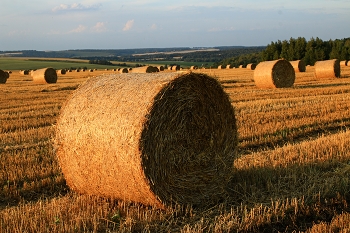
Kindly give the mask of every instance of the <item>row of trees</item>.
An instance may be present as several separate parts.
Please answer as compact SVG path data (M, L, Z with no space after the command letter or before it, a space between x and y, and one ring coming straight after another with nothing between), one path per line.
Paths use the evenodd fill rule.
M275 60L283 58L290 61L297 60L304 60L306 65L313 65L316 61L332 59L346 60L350 60L350 38L338 39L334 40L324 41L317 37L316 38L312 38L308 41L302 37L298 37L297 39L291 38L288 40L273 42L267 45L266 49L259 53L244 55L224 60L218 64L226 65L230 64L237 67L240 65L245 65L251 63L257 63L263 61Z

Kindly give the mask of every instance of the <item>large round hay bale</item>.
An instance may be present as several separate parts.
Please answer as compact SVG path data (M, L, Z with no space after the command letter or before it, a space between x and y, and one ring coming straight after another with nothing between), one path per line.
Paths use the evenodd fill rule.
M63 106L57 125L55 145L59 162L68 185L76 192L110 197L137 202L162 208L171 203L205 205L217 201L225 195L225 188L232 174L232 167L236 152L237 142L237 130L234 110L227 95L218 81L204 74L194 73L178 73L169 72L149 74L118 74L99 76L88 80L78 88Z
M249 63L251 64L247 64L246 68L250 70L255 70L256 66L256 64L254 63Z
M57 81L57 74L54 68L43 68L43 69L39 69L32 72L33 83L34 82L40 84L49 84L56 83Z
M254 71L254 80L257 87L264 88L284 88L293 86L295 79L295 72L291 64L287 60L279 59L281 60L268 61L262 62L257 65Z
M172 71L176 71L180 70L180 65L175 65L171 67L171 69Z
M9 78L9 73L0 69L0 84L5 84L6 83L8 78Z
M298 60L294 61L290 61L290 62L293 67L295 72L305 72L306 70L306 66L304 61L302 60Z
M331 59L333 60L317 61L314 66L315 68L315 69L314 73L316 78L339 78L341 73L340 65L340 61L337 59Z
M151 66L141 66L143 67L138 67L133 69L132 72L135 73L150 73L159 72L159 69L157 67Z

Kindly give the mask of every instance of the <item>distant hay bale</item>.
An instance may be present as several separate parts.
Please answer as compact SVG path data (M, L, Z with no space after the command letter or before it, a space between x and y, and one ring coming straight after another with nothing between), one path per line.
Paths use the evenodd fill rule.
M190 68L191 70L195 70L198 69L198 66L191 66Z
M18 72L22 75L29 75L30 74L30 70L21 70Z
M344 61L340 61L340 66L348 66L349 65L349 61L347 60L342 60Z
M121 68L119 71L119 73L128 73L128 69L126 68Z
M298 60L294 61L290 61L290 62L293 67L295 72L305 72L306 70L306 66L304 61L302 60Z
M239 68L243 68L243 65L239 65Z
M164 69L164 66L159 66L157 67L159 71L164 71L165 67Z
M226 69L231 69L232 68L230 64L228 64L227 66L226 64Z
M61 74L62 75L66 74L66 69L59 69L58 71L57 69L57 74Z
M171 69L172 71L176 71L180 70L180 65L175 65L171 67Z
M9 73L0 69L0 84L5 84L6 83L8 78L9 78Z
M89 72L93 72L95 70L91 69L90 68Z
M133 69L134 68L128 68L128 70L130 73Z
M250 70L255 70L256 66L257 66L256 63L249 63L251 64L247 64L246 68Z
M44 68L43 69L39 69L34 71L32 74L33 81L34 83L43 84L49 84L56 83L57 81L57 74L54 68Z
M314 73L316 78L340 78L341 71L340 66L340 61L337 59L331 59L333 60L317 61L314 66L315 68L315 69Z
M158 68L153 66L141 66L143 67L138 67L133 69L132 72L135 73L152 73L159 72Z
M281 60L268 61L262 62L257 65L254 71L254 80L257 87L262 88L284 88L293 86L295 79L295 72L291 64L287 60L279 59Z
M219 65L217 69L222 69L222 65Z
M225 188L233 172L232 165L235 158L237 145L237 129L234 110L227 95L218 81L204 74L194 73L183 73L164 72L152 74L113 74L91 78L79 87L67 100L62 109L57 123L55 146L59 163L69 187L76 192L109 197L141 203L162 208L172 203L203 205L218 202L225 194Z

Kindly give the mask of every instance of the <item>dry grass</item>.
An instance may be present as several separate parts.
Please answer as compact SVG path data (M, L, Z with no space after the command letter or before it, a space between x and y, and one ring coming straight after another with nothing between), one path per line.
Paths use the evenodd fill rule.
M350 116L350 67L341 67L342 79L316 79L313 75L315 67L307 67L306 72L296 74L296 78L293 88L283 89L259 89L254 86L253 71L246 69L209 69L196 71L218 77L230 97L235 110L239 137L239 158L234 161L234 175L227 189L229 194L222 203L214 207L197 209L187 206L171 206L162 211L137 204L85 195L79 195L69 190L58 165L52 142L54 129L62 104L77 86L86 80L88 76L101 74L107 71L96 71L92 73L68 73L64 76L59 76L57 84L43 86L27 82L28 78L13 71L8 82L0 87L0 220L1 232L260 232L348 232L350 224L349 210L350 170Z

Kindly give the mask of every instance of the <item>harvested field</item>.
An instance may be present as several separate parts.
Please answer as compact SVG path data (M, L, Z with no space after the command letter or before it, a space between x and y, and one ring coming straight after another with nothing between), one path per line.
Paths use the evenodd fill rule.
M2 232L184 232L321 232L348 231L350 223L349 212L350 168L350 66L341 66L341 78L316 79L314 75L315 67L308 66L305 72L296 73L295 81L293 87L280 89L260 89L255 86L253 69L203 69L194 71L217 77L229 97L235 112L238 135L238 157L232 164L233 174L226 188L227 195L217 205L198 208L184 205L173 205L161 210L131 202L76 193L68 187L58 162L53 140L57 123L63 104L76 89L90 77L116 72L111 71L73 72L58 76L57 83L43 86L31 82L28 76L24 76L13 70L11 76L0 89L0 224Z

